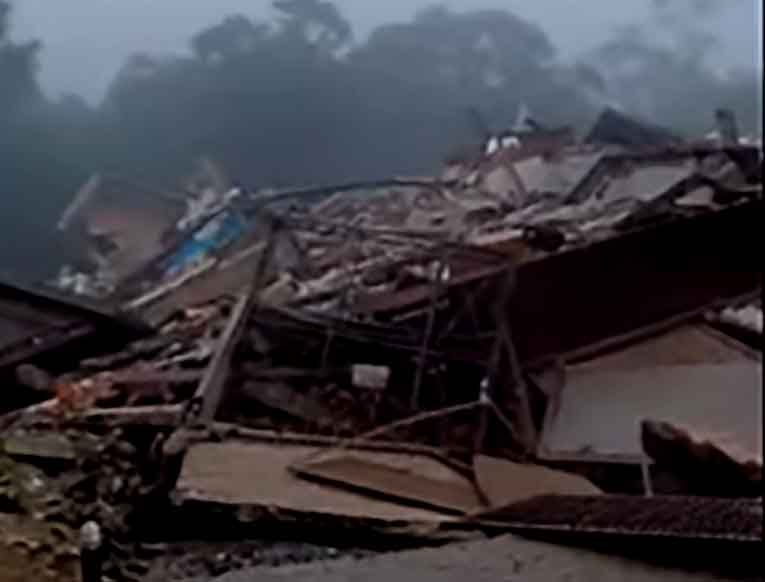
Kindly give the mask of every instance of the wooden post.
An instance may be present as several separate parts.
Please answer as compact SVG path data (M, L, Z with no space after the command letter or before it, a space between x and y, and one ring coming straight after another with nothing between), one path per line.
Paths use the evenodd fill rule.
M442 294L444 288L448 283L450 276L450 267L448 261L449 256L446 247L443 248L435 273L435 280L431 289L431 294L426 323L421 347L419 355L418 362L411 401L411 406L412 410L418 410L420 402L420 394L426 366L428 353L435 325L437 314L438 302Z
M648 459L644 459L641 463L641 470L643 483L644 493L644 497L653 497L653 490L650 472L650 467L648 463Z

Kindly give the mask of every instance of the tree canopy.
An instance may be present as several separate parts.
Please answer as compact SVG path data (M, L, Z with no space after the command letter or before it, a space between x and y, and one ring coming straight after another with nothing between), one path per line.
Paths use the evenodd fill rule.
M38 41L22 43L11 41L11 9L7 0L0 0L0 227L4 238L0 253L0 270L22 268L36 278L59 262L52 240L55 220L68 199L92 171L114 173L158 184L173 184L189 172L200 155L215 158L233 179L251 187L301 185L397 175L433 174L447 153L478 138L475 120L495 131L510 126L520 105L527 104L537 118L551 125L570 124L584 130L605 104L617 105L680 131L700 133L709 127L713 110L722 106L735 110L744 129L759 127L757 72L735 72L724 78L711 73L702 54L651 45L637 30L620 32L587 59L572 63L560 58L553 43L538 26L504 10L454 11L438 5L422 11L412 21L382 24L363 39L356 39L348 21L329 0L275 0L275 19L263 22L244 15L228 15L191 38L187 55L135 54L118 70L103 102L94 108L73 94L54 101L42 94L37 82L37 57L44 48Z

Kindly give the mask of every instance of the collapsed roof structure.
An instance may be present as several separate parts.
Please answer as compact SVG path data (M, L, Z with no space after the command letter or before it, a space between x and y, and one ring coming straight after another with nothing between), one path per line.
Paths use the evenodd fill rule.
M168 538L206 535L187 524L215 518L240 529L272 521L327 528L419 538L453 535L455 530L522 531L553 525L587 538L593 531L569 525L577 500L595 515L599 534L618 528L641 537L646 529L613 509L626 494L653 516L652 496L678 495L672 511L679 512L700 495L725 508L753 496L761 477L761 451L756 403L761 397L759 342L762 334L761 283L756 241L762 208L761 151L749 145L687 144L607 111L584 144L576 142L569 130L533 130L498 136L473 159L450 163L439 178L399 179L295 190L250 192L233 187L207 165L207 180L180 206L172 196L153 238L140 233L140 253L114 230L98 229L109 203L94 206L101 178L86 183L61 220L66 229L80 216L102 249L94 267L64 269L55 285L72 296L119 307L97 323L112 326L126 317L144 325L74 358L52 349L45 361L8 360L16 375L15 390L36 395L32 404L0 416L6 454L13 460L76 463L78 480L39 476L53 489L84 500L55 517L73 529L94 518L125 546L106 560L111 577L127 580L130 567L159 576L159 559L147 564L140 538L165 511ZM746 553L757 535L698 523L672 534L690 541L735 535ZM111 467L106 477L85 488L88 462ZM85 434L111 435L108 445L94 447ZM32 495L26 512L40 514L41 497ZM89 327L98 339L108 333Z

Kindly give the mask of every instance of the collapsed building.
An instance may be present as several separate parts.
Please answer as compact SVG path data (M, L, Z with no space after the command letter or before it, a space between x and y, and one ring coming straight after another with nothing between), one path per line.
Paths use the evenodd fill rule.
M43 551L33 535L2 540L14 551L49 554L40 571L73 566L76 529L88 520L98 523L113 540L105 568L112 579L179 579L158 539L177 544L227 535L257 537L264 523L302 537L316 530L342 538L445 541L472 531L564 534L575 542L610 535L637 544L665 537L691 545L718 542L750 559L762 532L745 518L761 487L761 279L755 248L762 202L762 151L742 144L688 143L607 110L582 144L566 129L516 131L493 137L473 158L451 162L437 179L400 179L295 190L252 192L230 185L208 161L183 198L123 202L97 175L84 186L62 217L60 229L76 229L89 239L90 267L66 266L56 282L55 308L67 315L32 324L13 301L31 302L31 292L3 285L3 328L25 332L3 343L0 370L22 398L4 402L0 425L9 470L0 501L20 523L40 522L46 539L62 529L68 552ZM90 342L75 346L61 330L76 327ZM251 564L227 552L224 570ZM656 516L681 515L695 506L696 518L663 520ZM646 519L629 521L632 504ZM98 477L93 466L109 467Z

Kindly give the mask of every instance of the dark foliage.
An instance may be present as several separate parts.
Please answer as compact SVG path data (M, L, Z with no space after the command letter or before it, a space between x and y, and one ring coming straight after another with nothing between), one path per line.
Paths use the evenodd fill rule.
M53 102L45 98L37 85L36 64L40 43L15 44L9 37L11 11L7 1L0 2L0 270L21 272L30 279L45 275L65 257L66 247L54 234L56 219L76 188L94 171L113 173L156 184L172 184L188 173L199 156L207 155L219 161L231 177L250 187L294 185L404 175L432 174L447 154L480 138L477 124L498 131L510 125L523 102L547 125L570 124L584 131L605 104L617 104L682 133L708 131L713 110L721 106L736 110L743 130L758 126L757 73L741 72L723 81L708 72L702 55L650 46L639 34L618 34L586 63L562 65L550 40L539 27L501 9L458 13L437 6L424 11L410 22L385 24L356 44L350 24L328 0L276 0L277 19L262 23L241 15L230 16L193 37L189 57L158 58L148 54L135 54L118 72L103 103L93 109L75 95Z

